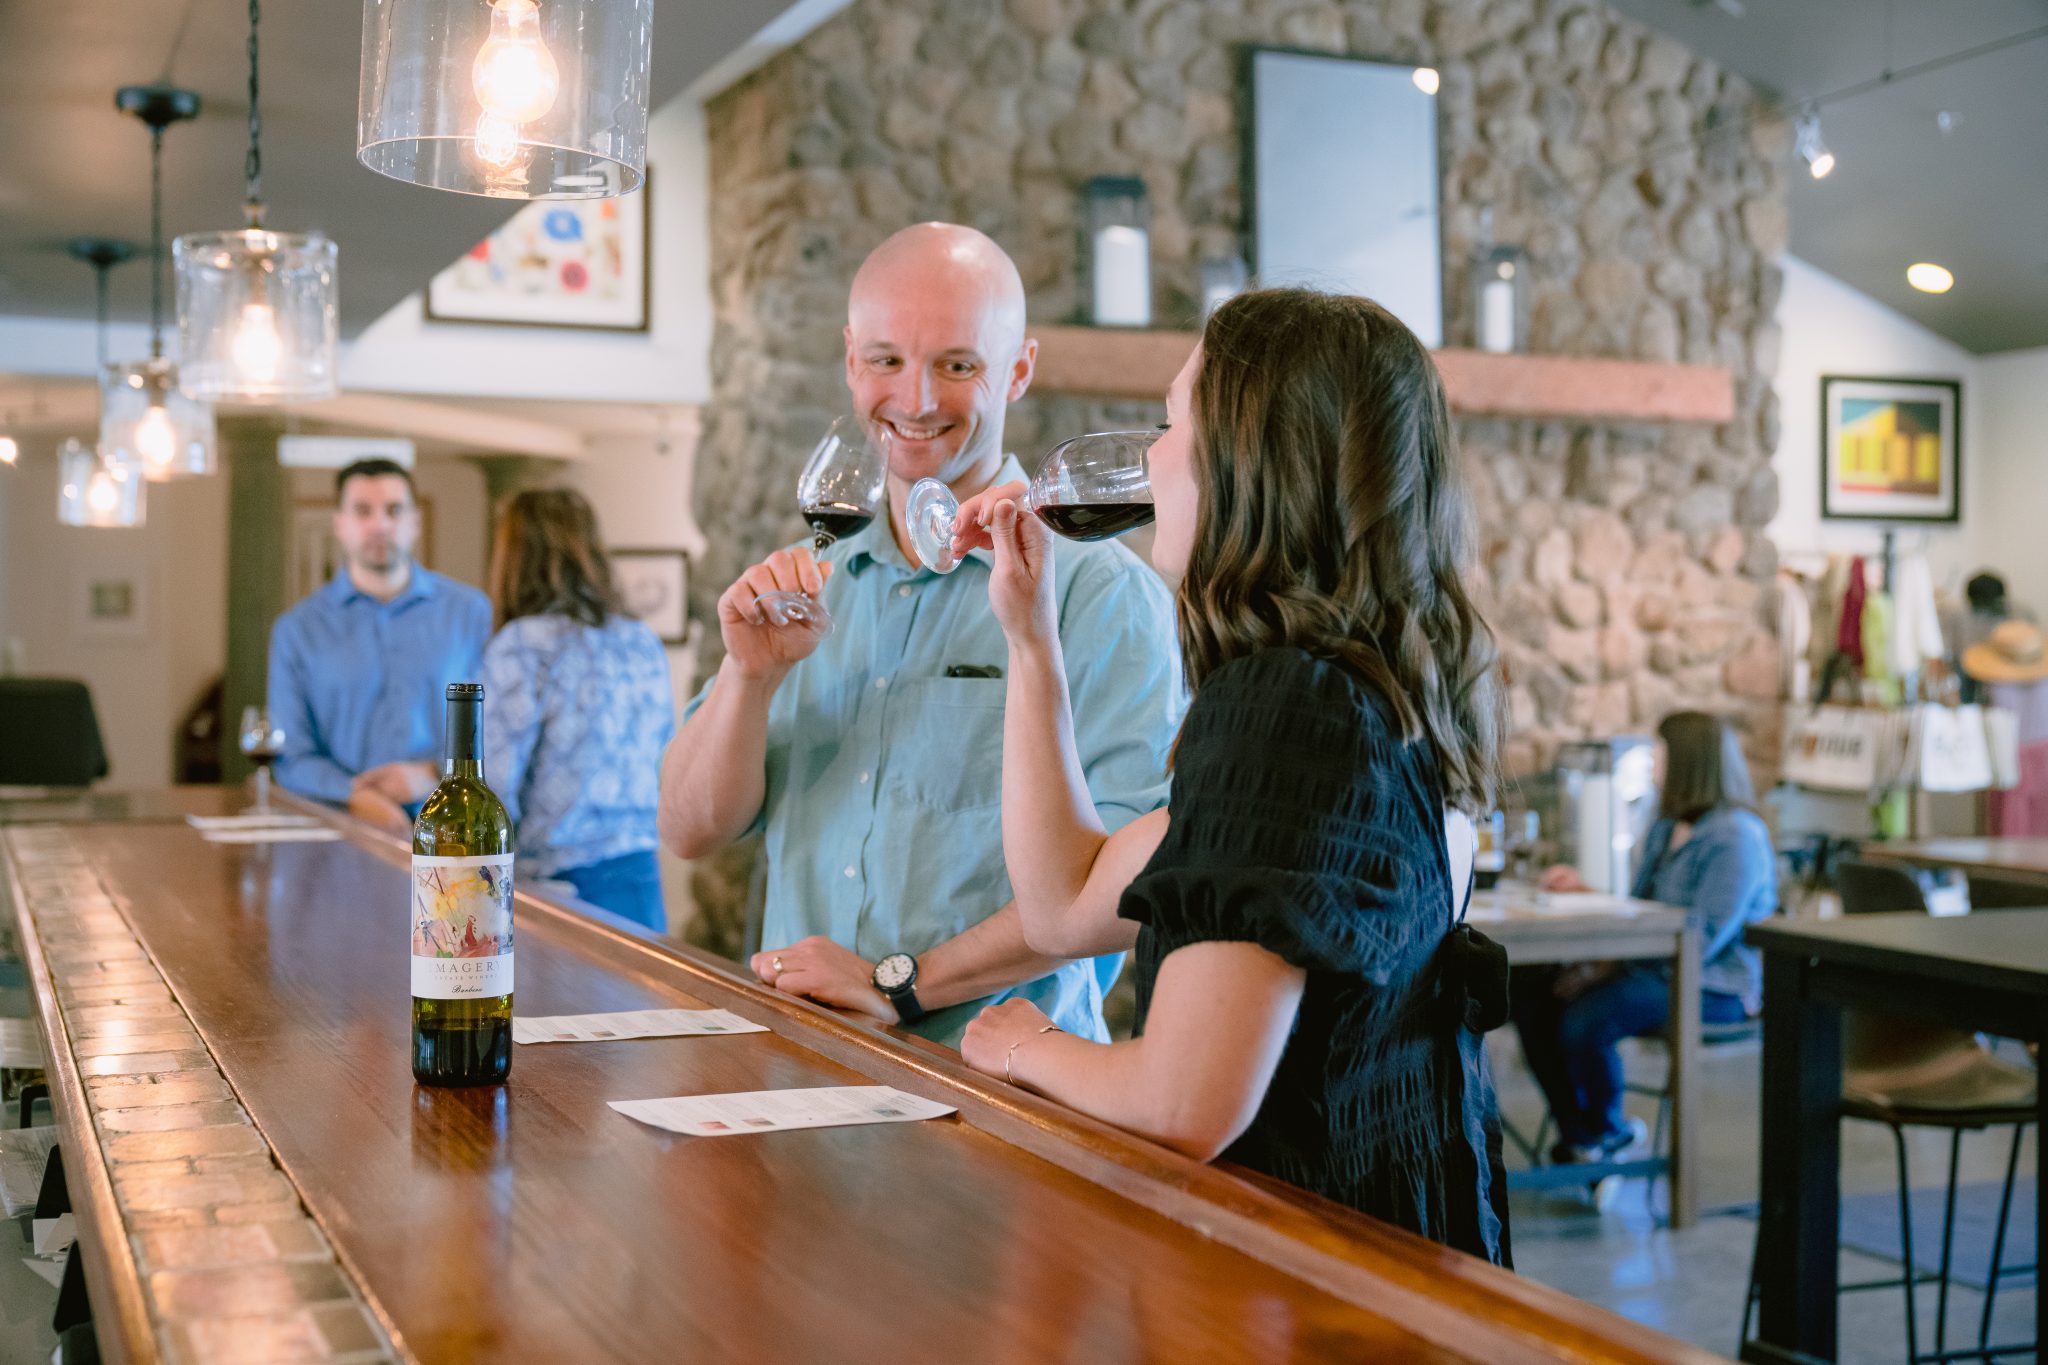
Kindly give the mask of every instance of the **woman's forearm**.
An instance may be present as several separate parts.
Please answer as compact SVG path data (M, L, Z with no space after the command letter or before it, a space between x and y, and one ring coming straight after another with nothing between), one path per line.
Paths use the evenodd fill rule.
M1041 951L1059 952L1070 937L1068 921L1108 836L1096 812L1077 753L1069 694L1060 645L1056 638L1043 645L1012 645L1007 683L1002 780L1002 820L1004 853L1017 907L1030 942Z

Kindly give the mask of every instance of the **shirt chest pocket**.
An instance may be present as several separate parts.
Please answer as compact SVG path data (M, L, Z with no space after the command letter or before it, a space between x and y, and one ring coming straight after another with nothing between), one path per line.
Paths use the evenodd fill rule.
M1000 805L1005 682L1000 678L926 678L909 681L890 699L884 739L890 791L939 811L954 812Z

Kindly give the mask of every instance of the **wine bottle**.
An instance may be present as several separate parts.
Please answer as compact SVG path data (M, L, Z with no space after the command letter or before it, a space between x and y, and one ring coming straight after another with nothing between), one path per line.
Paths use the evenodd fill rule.
M482 758L482 685L456 682L446 688L447 737L442 780L424 802L413 829L411 915L412 1067L418 1083L441 1086L471 1086L501 1083L509 1073L514 972L512 901L513 856L510 823L504 805L485 783Z

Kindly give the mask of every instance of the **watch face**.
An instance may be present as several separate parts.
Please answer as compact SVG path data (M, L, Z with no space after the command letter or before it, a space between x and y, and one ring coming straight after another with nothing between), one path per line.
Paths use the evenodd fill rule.
M912 981L915 975L915 959L908 954L896 953L882 958L876 966L873 979L876 986L885 992L901 989Z

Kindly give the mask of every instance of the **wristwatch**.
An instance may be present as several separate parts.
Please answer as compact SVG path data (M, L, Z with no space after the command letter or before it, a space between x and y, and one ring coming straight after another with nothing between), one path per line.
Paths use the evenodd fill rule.
M901 1022L907 1025L915 1023L927 1013L917 999L913 989L918 976L918 961L910 954L898 952L885 956L877 963L872 976L872 984L890 1000L897 1010Z

